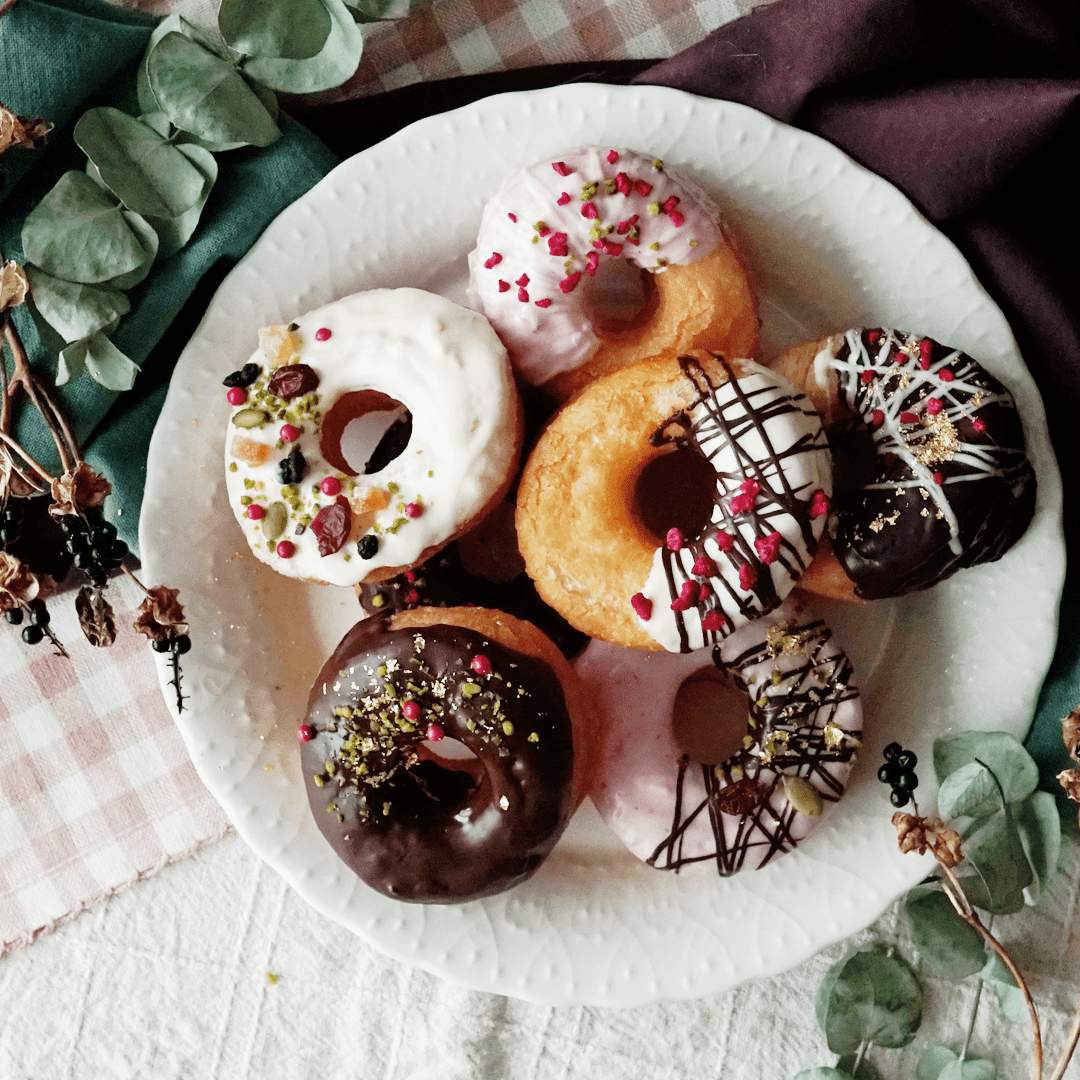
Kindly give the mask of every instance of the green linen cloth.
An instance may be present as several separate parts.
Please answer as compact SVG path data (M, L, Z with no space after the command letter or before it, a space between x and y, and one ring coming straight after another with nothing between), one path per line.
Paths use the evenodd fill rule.
M176 357L194 326L196 312L178 318L201 279L216 285L225 270L247 251L265 227L283 209L319 181L338 161L322 142L297 123L281 117L282 137L265 149L245 148L216 155L220 172L194 236L180 252L155 264L146 280L127 294L133 306L110 339L143 369L131 390L118 395L81 373L58 392L89 462L110 479L114 490L105 508L124 539L135 552L149 443ZM19 115L44 116L56 126L44 151L12 150L0 157L0 254L22 261L21 228L26 216L67 169L83 169L86 162L70 135L75 122L87 107L109 104L137 116L134 76L155 21L110 7L95 0L20 0L0 21L0 101ZM35 459L54 471L60 467L50 437L31 409L22 409L15 433ZM52 376L56 364L41 344L29 313L22 307L13 314L32 363Z

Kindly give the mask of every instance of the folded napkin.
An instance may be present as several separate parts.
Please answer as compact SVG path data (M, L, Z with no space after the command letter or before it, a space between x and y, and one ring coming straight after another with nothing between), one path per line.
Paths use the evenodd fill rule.
M147 448L174 364L213 288L278 212L310 188L337 163L334 154L300 125L282 118L282 137L265 149L245 148L216 155L220 171L195 234L180 252L156 263L145 281L128 293L133 308L111 337L117 347L143 368L133 389L119 396L82 374L61 389L60 395L88 460L111 480L114 491L105 508L125 541L137 552L137 527L146 471ZM134 75L155 21L90 0L20 0L0 21L0 101L19 115L44 116L57 125L45 151L10 150L0 161L6 182L0 190L0 251L5 259L23 259L20 235L25 217L67 169L82 169L87 161L71 139L71 127L86 108L108 104L138 116ZM30 410L24 410L16 433L29 452L49 469L59 468L50 437ZM15 311L18 329L33 363L51 375L55 364L43 347L28 313L22 308ZM180 315L201 280L205 296Z
M416 119L502 91L535 88L572 79L662 85L743 103L824 137L904 191L922 212L956 244L1007 317L1046 404L1051 436L1064 472L1065 522L1071 566L1080 566L1080 471L1070 469L1075 418L1080 410L1080 300L1076 262L1080 236L1073 164L1080 127L1080 7L1072 0L947 0L929 4L910 0L779 0L719 29L670 60L570 65L489 74L409 87L383 95L377 112L368 101L293 102L291 111L344 157ZM1063 600L1058 651L1046 682L1027 745L1041 766L1044 786L1054 789L1053 773L1067 765L1058 720L1080 701L1080 575L1072 570ZM379 119L376 129L356 123L361 116Z

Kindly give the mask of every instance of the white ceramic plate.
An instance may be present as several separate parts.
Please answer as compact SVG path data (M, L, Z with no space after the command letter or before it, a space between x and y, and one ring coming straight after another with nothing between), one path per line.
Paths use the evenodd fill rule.
M493 98L423 121L346 162L279 216L222 286L178 364L151 449L140 537L147 579L180 588L195 645L183 662L186 709L176 718L199 773L251 847L320 910L388 954L474 988L555 1004L629 1005L717 993L752 977L780 972L866 925L925 872L923 860L898 855L886 791L874 776L883 743L896 739L920 752L927 787L931 740L945 731L983 728L1025 733L1052 652L1064 559L1060 528L1060 484L1040 401L1004 319L956 250L897 191L826 143L746 108L665 89L575 85ZM312 678L359 611L350 591L286 581L248 554L225 502L221 447L228 409L220 379L249 358L257 330L359 289L412 285L464 299L465 263L485 200L513 169L584 143L638 148L684 170L715 195L734 224L758 280L767 339L776 346L857 324L886 324L929 335L982 359L1016 393L1040 481L1037 518L1019 545L997 564L976 568L921 596L827 613L860 674L867 710L867 747L848 794L827 823L798 850L761 871L706 883L650 870L623 851L587 803L539 874L500 897L461 906L409 906L372 893L341 864L316 829L307 806L294 733Z

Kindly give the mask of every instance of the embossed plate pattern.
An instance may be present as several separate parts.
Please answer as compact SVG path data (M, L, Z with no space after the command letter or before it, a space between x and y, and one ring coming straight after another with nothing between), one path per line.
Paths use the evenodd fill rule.
M867 924L926 871L922 860L897 853L886 790L873 777L882 744L896 738L926 757L934 736L949 730L995 728L1024 733L1053 648L1064 559L1060 531L1060 484L1039 397L1006 323L957 251L897 191L826 143L743 107L663 89L578 85L492 98L419 123L346 162L279 216L223 284L180 360L152 443L141 537L148 580L178 586L190 617L194 647L184 659L185 710L176 719L201 776L252 848L317 908L389 955L475 988L553 1004L587 1003L620 1006L713 994L753 977L782 971ZM847 795L830 818L801 848L761 871L705 884L648 869L623 851L587 803L552 856L533 880L501 896L462 906L405 906L371 892L340 864L310 819L293 735L311 679L358 611L350 591L286 581L254 560L233 524L224 496L221 443L228 410L220 380L252 353L256 330L361 288L412 285L464 299L465 263L485 201L512 169L585 143L638 148L683 169L716 196L733 223L757 278L767 339L776 346L860 323L893 325L929 335L981 358L1016 393L1040 482L1037 519L1019 545L997 564L974 569L919 597L826 612L860 675L866 702L868 743Z

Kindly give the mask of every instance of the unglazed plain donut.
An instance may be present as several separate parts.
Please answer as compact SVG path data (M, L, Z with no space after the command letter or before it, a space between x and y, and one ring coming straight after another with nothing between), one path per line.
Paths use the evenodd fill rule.
M800 582L802 588L836 598L878 599L928 588L966 567L1000 558L1023 534L1034 514L1036 487L1034 470L1026 455L1022 424L1012 396L1002 384L966 354L927 338L886 328L857 328L788 350L770 365L806 390L826 422L833 445L837 492L830 521L831 555L822 558Z
M541 597L573 625L591 637L630 647L685 652L709 646L739 627L778 606L810 562L825 521L831 487L830 457L819 419L804 394L774 373L748 361L729 362L704 354L648 360L595 381L556 415L530 453L519 484L516 521L520 550ZM693 533L671 527L670 519L648 528L639 489L642 477L668 454L681 467L704 469L705 510Z
M485 207L475 249L470 254L470 302L488 316L508 348L516 370L531 386L543 385L557 400L565 400L589 380L650 356L700 347L731 357L757 356L759 319L748 272L713 200L696 185L653 157L624 149L572 149L522 170L510 178ZM624 260L647 274L648 296L640 311L625 323L595 315L589 305L595 286L612 260Z
M226 379L231 410L225 445L227 487L230 504L256 557L285 575L345 586L388 577L426 557L465 530L508 491L520 446L520 406L505 349L482 315L416 288L361 292L326 305L287 325L260 331L262 346L245 368ZM342 432L354 420L378 414L393 420L361 475L350 466L341 449Z
M475 608L417 609L365 619L351 630L325 664L311 690L308 715L299 730L303 771L314 819L339 856L368 886L398 900L455 904L491 895L524 881L536 871L556 843L593 780L597 714L573 670L550 641L532 625L497 611ZM463 743L476 757L467 761L440 761L436 752L443 737Z
M807 837L842 795L860 740L862 709L850 662L821 618L790 600L770 615L742 627L707 654L684 655L649 653L593 642L577 662L577 670L601 700L604 722L597 781L590 795L604 820L634 855L657 869L721 876L765 866ZM731 723L742 736L742 748L719 762L691 760L672 731L679 687L696 676L718 724Z

